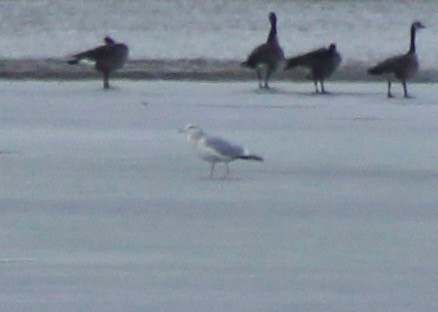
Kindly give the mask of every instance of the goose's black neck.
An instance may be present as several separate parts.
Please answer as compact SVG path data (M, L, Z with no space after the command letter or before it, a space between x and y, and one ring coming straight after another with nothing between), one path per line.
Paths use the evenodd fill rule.
M416 29L413 24L411 27L410 48L409 51L411 53L415 53L416 51L415 41L416 33Z
M272 43L277 42L277 23L275 15L272 14L270 17L271 28L269 33L267 41L268 43Z

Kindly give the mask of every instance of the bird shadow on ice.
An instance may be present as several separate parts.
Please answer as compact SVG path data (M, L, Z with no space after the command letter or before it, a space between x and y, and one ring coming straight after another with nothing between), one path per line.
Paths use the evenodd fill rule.
M19 153L17 151L7 150L0 150L0 156L5 156L18 155Z
M235 93L245 94L278 95L290 95L315 98L322 98L326 97L330 98L334 97L351 96L356 96L365 97L379 95L382 93L377 93L362 91L329 91L325 93L317 93L314 91L295 91L292 86L292 90L287 90L275 88L265 89L252 89L243 91L241 90Z
M372 98L374 104L390 105L399 106L432 106L437 105L437 102L432 101L427 97L423 97L420 95L405 97L402 95L397 94L390 98L380 92L374 93L368 93L369 97Z
M266 87L259 88L261 87L257 87L255 88L235 89L231 92L233 93L244 94L250 94L269 95L282 94L286 92L288 92L280 88L276 87L272 87L264 88Z
M244 180L242 178L234 177L225 177L227 178L218 177L202 176L197 178L199 179L197 180L201 181L222 182L227 182L240 181Z
M407 97L399 96L395 96L391 98L385 98L386 102L386 103L395 105L406 106L432 106L437 105L437 103L432 101L431 102L429 98L418 96L411 96Z
M369 116L363 115L365 116L347 116L343 117L329 118L331 120L335 120L356 121L371 122L375 122L389 120L391 119L386 119L378 117L373 116ZM390 121L398 121L394 119Z
M269 109L303 109L316 108L319 106L315 105L311 105L289 104L253 104L249 105L231 104L199 104L195 106L202 107L222 108L231 109L237 109L241 110L244 109L253 110L264 109L262 110Z
M383 165L378 165L373 167L335 167L331 166L319 167L300 167L266 171L275 175L300 176L304 176L316 178L330 178L334 177L349 178L384 178L397 179L405 181L424 181L428 180L432 181L438 179L438 171L431 169L414 169L400 168Z
M10 264L21 263L26 263L33 262L36 260L29 258L17 258L15 259L11 258L13 259L0 259L0 265Z
M286 91L282 94L294 95L306 97L319 98L326 98L324 97L331 98L335 97L352 96L359 96L366 97L375 94L365 92L353 91L329 91L325 93L318 93L310 91Z
M98 83L91 83L86 84L80 84L75 86L71 88L61 90L62 93L68 95L119 95L117 94L124 95L124 94L131 95L137 93L137 90L133 89L121 84L120 85L116 84L110 84L109 88L105 89ZM149 95L149 93L146 94Z
M283 90L276 88L259 88L254 90L254 93L259 94L283 94L284 92Z

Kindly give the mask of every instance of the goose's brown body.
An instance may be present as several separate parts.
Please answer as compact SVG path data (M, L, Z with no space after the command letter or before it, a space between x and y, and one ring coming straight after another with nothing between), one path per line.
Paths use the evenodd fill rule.
M324 86L324 80L332 75L338 68L341 62L341 57L337 50L335 44L331 44L328 48L321 48L317 50L288 59L286 65L285 69L287 70L298 66L305 67L310 69L310 77L314 82L316 90L316 93L319 93L318 86L318 80L321 85L321 93L326 93Z
M391 76L393 76L397 79L402 82L405 97L409 97L407 89L407 80L413 77L418 72L419 66L418 60L417 58L415 42L416 32L419 29L426 28L419 22L415 22L411 25L410 40L410 47L407 53L389 58L379 63L373 67L368 70L368 73L372 75L386 75L387 77L388 85L387 96L392 98L391 87Z
M272 73L276 71L284 59L284 53L278 42L277 33L277 19L275 13L271 12L269 15L269 19L271 24L271 27L266 43L256 47L248 57L246 61L240 65L245 66L251 68L256 69L258 79L260 88L269 88L268 82L270 77ZM262 83L264 79L264 84Z
M129 52L128 45L121 43L116 43L113 39L109 37L105 37L105 45L100 46L96 48L92 49L73 55L72 59L67 62L70 64L76 64L83 59L87 59L95 62L95 66L98 71L102 72L104 81L104 87L105 89L109 88L109 78L111 73L123 67L128 57Z

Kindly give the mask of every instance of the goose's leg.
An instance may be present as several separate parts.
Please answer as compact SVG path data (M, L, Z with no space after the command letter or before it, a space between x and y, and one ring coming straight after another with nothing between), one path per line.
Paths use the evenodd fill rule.
M406 81L402 81L403 88L404 92L404 97L406 98L410 98L409 94L408 94Z
M261 70L262 72L261 68L257 68L257 75L259 84L259 88L263 88L262 81L262 75Z
M109 89L109 73L108 71L104 71L103 73L103 77L104 81L103 80L104 89Z
M320 80L321 88L321 92L322 94L326 94L329 93L325 91L324 86L323 80Z
M265 79L264 88L269 89L268 81L271 74L271 72L268 68L265 73Z
M315 93L318 94L319 92L318 85L318 81L316 80L314 80L315 89Z
M387 97L389 98L393 98L393 95L391 93L391 82L392 81L388 80L388 86Z

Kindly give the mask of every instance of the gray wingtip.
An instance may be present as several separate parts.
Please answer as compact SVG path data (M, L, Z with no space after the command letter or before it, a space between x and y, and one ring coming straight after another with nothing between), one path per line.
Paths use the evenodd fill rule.
M261 162L265 160L261 157L256 155L244 155L239 157L239 158L246 160L260 161Z

